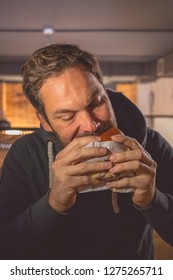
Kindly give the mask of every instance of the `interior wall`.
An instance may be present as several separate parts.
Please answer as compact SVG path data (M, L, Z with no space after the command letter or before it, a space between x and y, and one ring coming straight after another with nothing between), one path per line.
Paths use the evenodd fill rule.
M146 118L148 125L158 131L166 138L169 143L173 146L173 78L160 78L155 81L148 83L141 83L137 84L137 104L138 106L147 118Z

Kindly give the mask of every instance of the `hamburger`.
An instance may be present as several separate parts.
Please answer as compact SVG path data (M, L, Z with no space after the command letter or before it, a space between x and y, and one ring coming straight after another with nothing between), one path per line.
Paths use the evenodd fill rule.
M119 134L123 135L122 131L117 128L113 127L110 128L104 131L100 134L101 138L100 146L105 147L110 151L106 157L102 157L98 160L109 160L109 156L114 152L121 152L127 150L126 146L124 144L113 142L111 138L114 135ZM100 172L91 174L92 179L97 181L100 180L106 182L118 179L122 177L122 175L120 174L113 174L106 171L107 172Z
M116 127L112 127L104 131L100 134L101 138L101 140L102 142L107 141L112 141L111 136L118 134L123 134L121 130L120 131L117 127L115 128Z
M114 135L119 134L123 135L122 131L117 128L111 127L100 134L101 138L101 142L93 142L85 146L86 147L106 147L109 151L107 155L102 157L94 158L87 161L89 162L93 162L104 161L109 160L110 155L113 153L126 151L129 149L126 145L112 141L111 137ZM104 185L107 182L114 181L124 177L125 176L133 176L133 172L128 172L125 174L122 173L118 174L114 174L110 173L107 171L103 172L91 173L90 176L92 178L92 182L93 182L90 186L86 186L80 187L79 192L82 193L96 191L102 191L108 189L108 187ZM134 188L129 187L125 188L116 189L116 192L125 193L132 192Z

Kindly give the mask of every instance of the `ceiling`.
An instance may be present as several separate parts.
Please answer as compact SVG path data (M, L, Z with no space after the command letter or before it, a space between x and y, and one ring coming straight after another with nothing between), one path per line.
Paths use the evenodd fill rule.
M173 53L173 0L69 0L12 0L0 0L0 75L19 74L21 66L28 56L36 49L52 43L67 43L78 44L80 47L92 52L98 57L103 71L105 75L112 75L121 76L125 75L136 76L152 75L156 69L156 63L159 58L166 57ZM53 28L55 32L51 35L46 35L42 32L45 27L49 27Z

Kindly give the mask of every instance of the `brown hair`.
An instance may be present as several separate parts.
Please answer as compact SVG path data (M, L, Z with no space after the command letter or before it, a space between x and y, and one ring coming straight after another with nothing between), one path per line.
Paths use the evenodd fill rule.
M44 110L44 105L40 97L39 91L43 84L45 80L52 76L61 75L66 69L78 66L84 67L87 71L91 73L98 79L101 84L103 84L103 77L97 61L94 55L88 52L81 49L76 45L62 44L53 44L37 50L36 50L23 66L22 68L23 84L23 90L26 96L39 113L45 115Z

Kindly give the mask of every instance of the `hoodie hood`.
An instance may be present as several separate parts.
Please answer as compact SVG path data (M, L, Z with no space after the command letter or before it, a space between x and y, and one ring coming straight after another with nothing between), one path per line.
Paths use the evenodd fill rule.
M136 138L141 145L144 146L146 142L146 129L147 129L145 120L143 115L141 112L134 103L133 103L121 93L120 92L116 92L110 89L106 89L113 108L114 110L118 126L123 133L128 136L134 138Z

